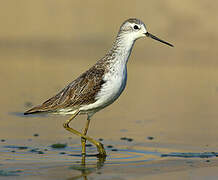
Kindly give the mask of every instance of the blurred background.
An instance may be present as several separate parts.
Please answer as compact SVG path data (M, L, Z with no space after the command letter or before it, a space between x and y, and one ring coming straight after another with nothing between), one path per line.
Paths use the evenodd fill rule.
M17 1L2 1L0 9L0 79L1 83L0 104L0 137L7 139L25 139L35 133L39 133L41 139L46 141L66 139L70 134L62 128L62 123L69 117L59 116L35 117L25 117L20 114L33 106L41 103L55 94L84 71L90 67L109 50L122 22L131 17L139 18L144 22L151 33L175 45L174 49L150 39L141 39L136 42L128 64L128 81L126 89L116 103L98 113L93 117L89 133L96 138L100 137L110 140L116 140L123 136L128 136L139 142L147 142L147 136L153 136L156 143L166 143L192 145L202 148L207 147L217 147L218 128L218 71L217 50L218 42L217 1L191 0L170 0L144 1L140 0L132 1L96 1L21 0ZM84 126L86 117L81 115L76 121L72 122L72 126L79 130ZM79 138L71 136L80 143Z

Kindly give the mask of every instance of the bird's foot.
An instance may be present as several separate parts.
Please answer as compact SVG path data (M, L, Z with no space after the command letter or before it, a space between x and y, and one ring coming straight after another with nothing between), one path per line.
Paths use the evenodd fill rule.
M105 157L107 156L106 153L106 152L102 143L98 142L97 149L99 153L97 156L98 157L102 157L100 158Z

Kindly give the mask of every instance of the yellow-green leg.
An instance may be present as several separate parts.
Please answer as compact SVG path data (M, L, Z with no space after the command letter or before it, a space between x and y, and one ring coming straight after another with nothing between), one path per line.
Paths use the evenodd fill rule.
M81 138L82 152L83 157L86 153L86 139L85 138ZM86 125L83 131L83 135L85 135L86 136L90 122L90 118L88 116L87 120Z
M106 156L106 152L103 146L104 145L99 142L93 139L92 138L85 135L74 129L70 127L69 128L69 123L79 114L79 110L75 112L70 119L66 121L63 125L64 128L69 131L77 135L86 140L87 140L92 143L96 146L99 153L100 158L101 157L105 157ZM87 134L87 131L86 132Z

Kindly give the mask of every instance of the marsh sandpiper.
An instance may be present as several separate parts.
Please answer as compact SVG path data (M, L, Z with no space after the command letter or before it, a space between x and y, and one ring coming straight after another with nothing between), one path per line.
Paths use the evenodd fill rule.
M127 63L132 50L132 48L136 40L142 37L149 37L156 40L173 47L173 45L160 39L148 32L145 25L141 20L134 18L130 18L123 23L120 28L117 36L113 44L111 49L106 53L107 54L88 70L82 74L68 85L62 90L54 96L49 99L40 105L32 108L24 113L26 115L36 113L53 113L58 114L71 115L71 118L64 123L63 125L65 129L81 137L82 151L82 155L85 156L86 152L86 147L85 145L87 140L92 143L96 146L99 153L99 157L106 157L106 152L102 143L99 142L88 136L87 137L87 133L91 117L97 112L102 109L111 104L118 98L123 91L126 85L127 75ZM78 114L87 114L87 120L86 125L82 132L77 131L69 126L69 124Z

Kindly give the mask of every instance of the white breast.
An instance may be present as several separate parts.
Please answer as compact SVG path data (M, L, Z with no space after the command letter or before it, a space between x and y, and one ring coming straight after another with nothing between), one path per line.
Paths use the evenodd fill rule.
M108 105L114 102L120 95L126 86L127 74L126 64L123 64L118 61L110 68L110 70L104 77L105 85L104 83L101 90L98 94L96 98L102 101Z
M116 61L116 62L112 64L109 70L110 71L106 73L103 78L105 82L102 86L101 90L99 92L96 97L96 102L92 104L87 105L81 108L81 110L88 111L90 110L91 112L89 113L94 113L100 110L114 102L120 95L124 89L126 85L127 75L127 71L126 64L119 61Z

